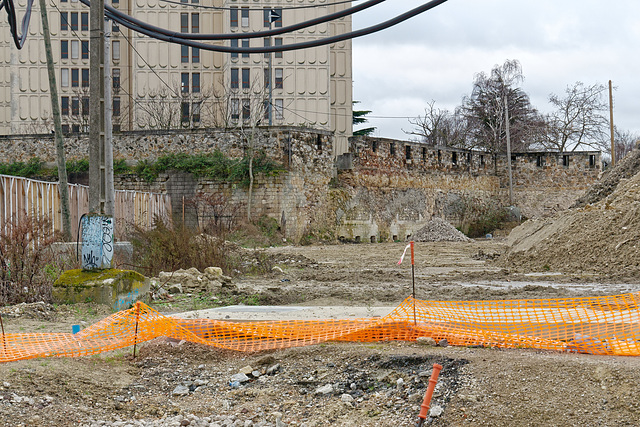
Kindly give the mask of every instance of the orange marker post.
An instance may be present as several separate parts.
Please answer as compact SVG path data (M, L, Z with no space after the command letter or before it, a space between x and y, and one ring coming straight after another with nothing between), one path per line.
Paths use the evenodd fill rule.
M426 419L429 411L430 403L440 372L443 368L441 364L434 363L433 368L432 374L430 378L429 383L421 408L419 415L419 419L416 427L421 427Z

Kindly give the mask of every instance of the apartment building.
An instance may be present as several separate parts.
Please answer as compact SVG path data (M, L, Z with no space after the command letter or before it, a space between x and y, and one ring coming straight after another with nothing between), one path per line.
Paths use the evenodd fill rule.
M202 127L245 127L275 125L304 126L334 131L336 135L335 154L347 151L347 138L351 135L352 101L351 41L300 50L266 54L221 53L164 42L137 33L113 23L110 39L114 131ZM349 7L349 3L335 4L330 0L111 0L112 6L137 19L159 27L185 33L247 33L288 26ZM28 40L23 50L17 50L11 41L7 25L2 25L0 42L0 134L48 133L53 128L46 61L39 13L36 9L32 15ZM76 0L48 0L47 5L64 133L84 132L88 130L89 70L89 8ZM351 31L351 17L272 37L206 42L241 47L255 47L295 43L324 38Z

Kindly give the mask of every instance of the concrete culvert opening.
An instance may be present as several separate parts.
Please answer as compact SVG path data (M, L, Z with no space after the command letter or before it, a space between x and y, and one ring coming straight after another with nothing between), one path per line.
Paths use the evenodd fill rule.
M356 243L360 243L361 241L361 237L359 236L355 236L355 241Z
M370 238L370 242L372 243L376 243L376 236L371 236Z

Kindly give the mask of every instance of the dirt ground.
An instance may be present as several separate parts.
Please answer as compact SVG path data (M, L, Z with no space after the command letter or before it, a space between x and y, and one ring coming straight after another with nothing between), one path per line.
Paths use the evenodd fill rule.
M0 364L0 425L23 426L128 425L253 426L414 426L433 362L444 365L432 404L442 414L428 419L428 425L445 426L640 425L640 401L635 397L640 381L640 358L609 357L530 350L422 346L416 343L335 343L250 354L229 352L168 339L158 339L141 345L134 360L129 349L76 359L40 359ZM235 277L238 292L268 304L375 306L397 304L411 293L411 268L408 257L400 267L397 263L406 244L396 243L268 248L264 253L281 269L266 277ZM417 298L447 300L546 298L613 294L640 290L640 281L590 273L561 273L549 270L524 272L493 263L497 255L505 251L505 239L416 244L415 280ZM5 332L70 332L72 324L88 325L108 315L104 307L79 305L71 307L47 307L13 316L5 310L3 315ZM230 377L248 365L263 374L245 383L230 386ZM181 311L191 303L184 296L181 304L156 306L164 312ZM176 386L183 386L184 393L176 393Z

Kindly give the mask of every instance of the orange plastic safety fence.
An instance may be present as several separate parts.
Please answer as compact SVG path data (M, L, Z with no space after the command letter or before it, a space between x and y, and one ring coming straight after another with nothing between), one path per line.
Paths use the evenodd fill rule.
M8 333L3 335L0 344L0 362L50 356L69 357L83 356L130 346L159 337L169 337L237 351L254 351L310 345L328 341L353 341L368 342L386 340L400 340L411 341L422 336L448 340L451 345L477 345L507 348L533 348L606 355L640 355L640 293L622 295L584 298L486 301L425 301L408 298L387 316L380 318L342 320L233 322L203 319L181 319L166 317L142 303L138 303L132 308L112 315L76 334L62 333Z

